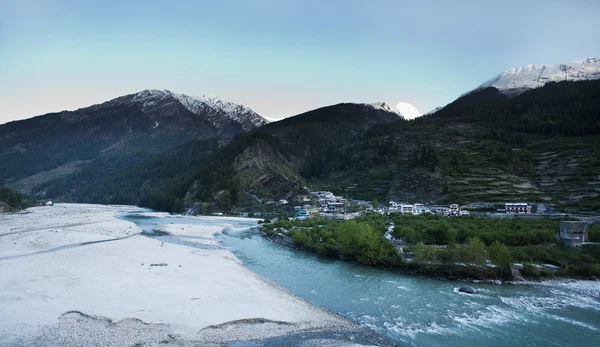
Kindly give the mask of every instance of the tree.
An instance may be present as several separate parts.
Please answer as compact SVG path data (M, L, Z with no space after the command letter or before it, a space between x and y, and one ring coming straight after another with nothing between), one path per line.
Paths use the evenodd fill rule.
M438 252L438 256L443 263L448 264L452 264L460 260L460 251L456 244L454 243L448 245L442 249Z
M474 237L472 238L470 237L466 239L466 244L463 248L463 257L464 261L480 265L485 265L485 257L486 247L479 237Z
M378 208L380 204L378 199L374 198L372 202L373 208Z
M510 269L510 265L512 261L511 251L503 244L496 240L488 248L488 253L490 258L492 262L500 268L500 272L502 277L504 275L505 271Z
M422 242L419 242L415 247L415 252L414 250L415 256L414 261L418 263L427 263L435 260L436 256L437 250L434 245L426 245Z

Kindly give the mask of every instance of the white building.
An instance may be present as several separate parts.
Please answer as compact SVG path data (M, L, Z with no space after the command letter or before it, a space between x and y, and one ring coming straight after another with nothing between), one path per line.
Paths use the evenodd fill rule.
M418 214L422 214L426 212L427 212L425 205L420 203L415 203L413 206L413 214L418 215Z
M399 206L399 212L403 214L412 214L413 212L413 205L402 204L400 205Z
M527 214L531 213L532 208L530 204L524 203L505 203L505 209L506 213L521 214Z
M319 198L323 198L327 199L334 198L334 194L328 191L319 191L315 193Z

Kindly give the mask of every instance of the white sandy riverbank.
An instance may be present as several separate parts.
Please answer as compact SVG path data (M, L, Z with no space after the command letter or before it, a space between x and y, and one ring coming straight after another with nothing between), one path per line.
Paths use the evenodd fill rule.
M121 345L125 341L164 344L166 340L176 342L225 343L237 340L259 339L306 330L333 329L352 329L346 320L311 305L246 269L232 253L223 248L201 249L163 242L137 234L141 231L134 223L117 219L115 215L138 210L134 207L66 204L58 204L53 207L30 208L27 214L0 214L0 337L0 345L36 344L43 345L45 340L50 346L58 340L72 345L92 343L95 335L101 345ZM219 246L212 236L224 227L216 226L164 225L164 230L175 234L192 236L196 242Z

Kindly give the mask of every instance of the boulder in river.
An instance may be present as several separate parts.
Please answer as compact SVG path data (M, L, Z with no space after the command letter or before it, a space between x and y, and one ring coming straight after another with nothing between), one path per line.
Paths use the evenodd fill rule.
M461 292L469 294L475 294L478 292L472 287L464 286L466 287L461 287L459 288L459 292Z
M502 281L500 280L494 280L493 283L497 285L501 285L502 283Z

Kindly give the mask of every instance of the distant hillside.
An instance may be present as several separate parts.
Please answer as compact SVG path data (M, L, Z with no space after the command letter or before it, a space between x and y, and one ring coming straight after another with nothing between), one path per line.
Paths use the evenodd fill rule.
M53 182L86 170L98 176L105 175L168 150L189 141L213 138L226 139L239 133L251 130L264 125L267 121L248 108L212 97L192 97L167 91L148 90L128 95L100 104L77 110L54 113L0 125L0 183L27 194L43 186L50 189ZM79 180L78 184L87 184L90 182Z
M408 122L384 117L365 126L366 120L378 118L370 116L367 110L356 105L335 105L265 126L256 132L241 137L214 155L214 161L191 187L185 202L216 202L215 208L227 209L260 205L259 200L288 198L305 186L315 189L328 189L353 198L428 202L521 201L541 202L561 208L599 210L600 202L600 81L550 83L509 100L492 87L465 96L432 115Z
M322 108L266 125L223 142L197 141L184 144L173 150L101 177L88 188L74 187L70 181L40 189L54 196L68 196L77 201L116 203L133 203L165 210L180 210L182 206L199 204L205 212L221 210L260 210L266 201L292 197L305 188L328 190L354 198L430 203L527 201L545 204L566 210L600 211L600 81L550 83L512 98L491 87L470 93L432 114L410 121L399 119L397 114L362 104L340 104Z
M491 87L498 89L502 93L510 96L514 96L522 93L525 91L543 86L547 83L551 82L572 81L597 80L600 79L600 61L596 58L589 58L584 61L579 63L561 64L549 64L545 65L531 64L517 68L512 68L485 82L474 90L479 90Z
M87 188L73 188L72 179L66 180L47 191L49 196L67 196L76 201L87 201L107 203L129 203L166 210L175 210L183 204L189 204L201 200L216 209L229 209L248 203L258 203L254 196L260 196L266 199L282 196L289 197L307 184L302 175L309 177L320 174L326 163L328 152L345 143L351 143L358 140L374 125L390 123L399 119L397 114L376 109L365 104L342 104L322 108L266 125L247 134L241 134L232 139L226 146L219 148L216 141L197 141L185 144L175 149L97 180Z

